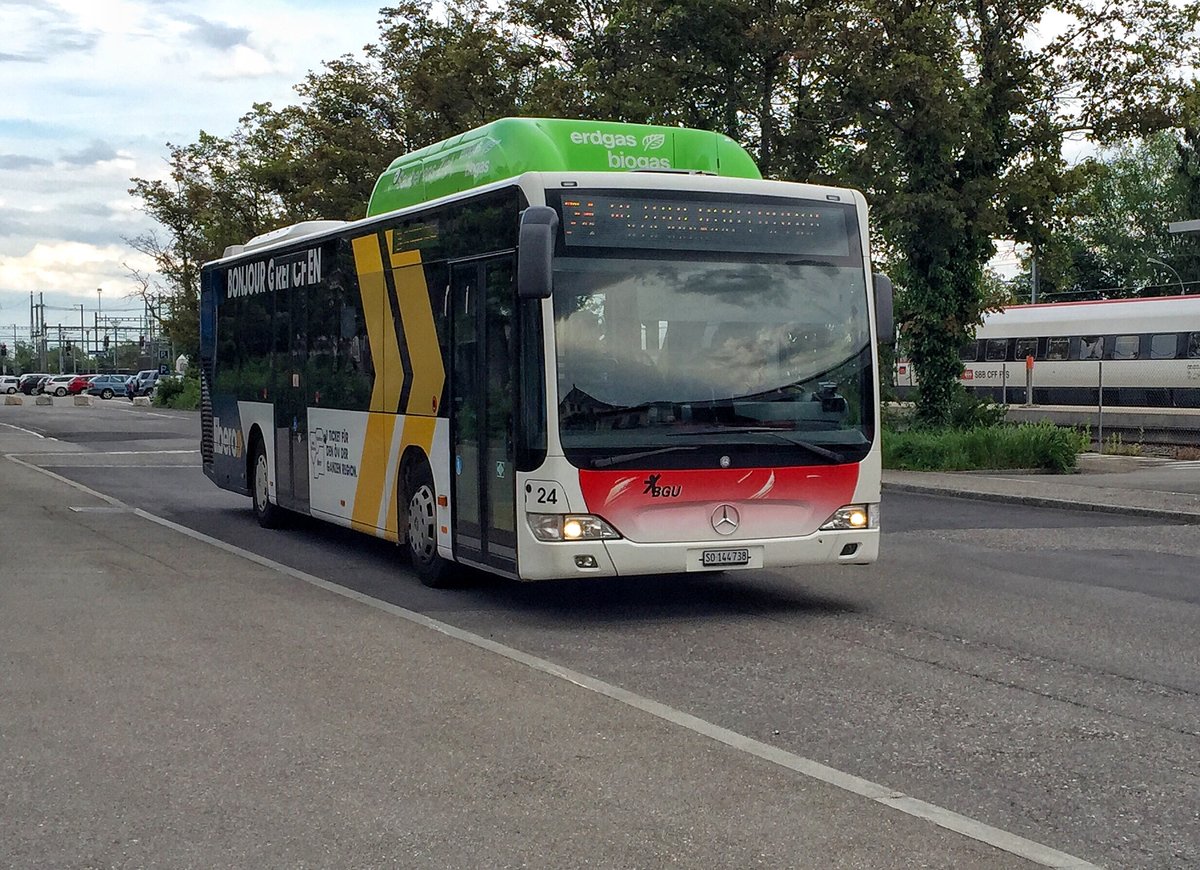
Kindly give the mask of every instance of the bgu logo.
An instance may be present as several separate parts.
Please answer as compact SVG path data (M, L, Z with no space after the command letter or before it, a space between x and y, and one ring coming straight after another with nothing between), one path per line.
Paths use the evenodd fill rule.
M651 474L644 482L645 487L643 494L649 495L654 498L675 498L680 496L682 489L680 485L660 486L658 482L661 478L663 474Z
M213 429L214 453L239 459L243 454L243 438L239 429L223 427L219 418L214 418Z

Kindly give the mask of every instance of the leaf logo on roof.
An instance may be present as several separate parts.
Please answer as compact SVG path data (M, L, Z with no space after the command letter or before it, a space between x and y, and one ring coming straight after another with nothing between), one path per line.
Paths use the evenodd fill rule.
M655 134L649 134L643 137L642 142L642 146L644 150L649 150L661 148L665 142L665 134L659 133Z

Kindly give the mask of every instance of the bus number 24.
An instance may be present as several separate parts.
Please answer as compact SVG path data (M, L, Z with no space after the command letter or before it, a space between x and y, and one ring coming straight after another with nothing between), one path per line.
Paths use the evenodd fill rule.
M557 483L545 481L530 481L525 485L526 497L526 503L540 506L551 505L558 505L560 500Z

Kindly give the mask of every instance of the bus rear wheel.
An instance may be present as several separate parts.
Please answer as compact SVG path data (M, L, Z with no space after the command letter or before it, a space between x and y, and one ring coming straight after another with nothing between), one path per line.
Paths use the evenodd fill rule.
M269 501L269 468L264 444L260 438L254 440L251 465L252 480L251 481L252 505L255 516L260 525L265 528L277 528L281 521L281 509Z
M409 464L405 478L404 496L407 506L407 541L413 567L422 583L433 588L444 588L451 585L449 577L449 562L439 555L437 548L436 513L436 498L432 473L427 463L423 460Z

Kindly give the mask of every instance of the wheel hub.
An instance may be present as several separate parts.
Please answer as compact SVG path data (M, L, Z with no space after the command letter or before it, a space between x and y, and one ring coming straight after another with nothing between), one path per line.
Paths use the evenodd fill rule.
M409 545L415 557L423 562L430 561L436 550L434 495L429 485L423 484L413 494L409 501L408 534Z

